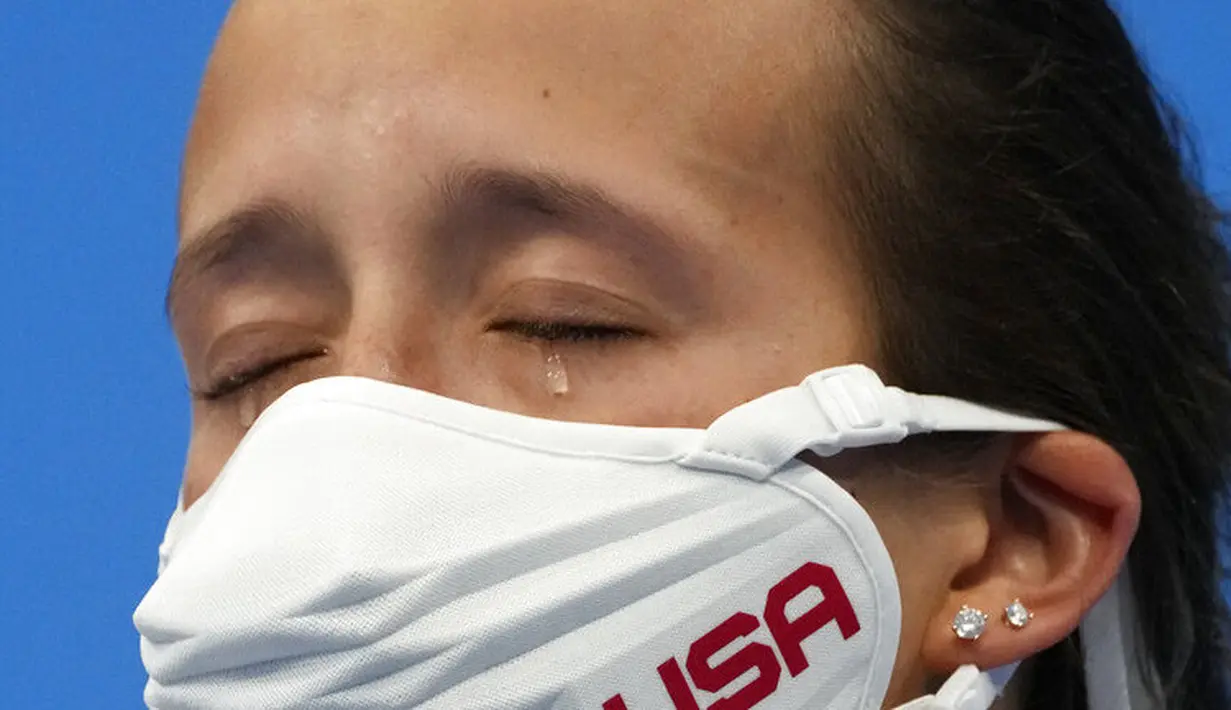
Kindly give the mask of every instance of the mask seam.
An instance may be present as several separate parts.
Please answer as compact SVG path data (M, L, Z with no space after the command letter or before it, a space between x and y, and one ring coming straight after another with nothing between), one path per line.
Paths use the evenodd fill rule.
M707 448L703 447L693 454L709 454L719 459L726 459L747 464L756 464L760 466L772 469L778 469L782 464L777 464L758 458L743 455L736 453L713 448Z

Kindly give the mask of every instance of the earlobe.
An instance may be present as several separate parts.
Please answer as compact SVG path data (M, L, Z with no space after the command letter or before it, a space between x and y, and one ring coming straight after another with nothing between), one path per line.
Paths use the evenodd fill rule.
M1077 626L1083 616L1114 581L1136 529L1140 511L1140 494L1134 478L1123 458L1098 438L1073 431L1022 436L1009 454L999 478L999 504L990 504L987 511L989 535L983 557L954 576L946 603L929 625L921 651L925 665L934 673L945 674L966 663L988 669L1023 660L1065 639Z

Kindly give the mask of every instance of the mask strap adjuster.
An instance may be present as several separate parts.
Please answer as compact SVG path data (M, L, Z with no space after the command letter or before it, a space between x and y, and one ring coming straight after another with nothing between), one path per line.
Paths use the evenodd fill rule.
M897 443L911 434L941 431L1008 432L1038 432L1064 429L1061 425L940 396L918 395L884 385L875 372L860 364L819 371L797 386L775 391L734 409L712 423L697 448L679 461L683 465L738 474L753 480L765 480L805 449L829 457L847 449Z

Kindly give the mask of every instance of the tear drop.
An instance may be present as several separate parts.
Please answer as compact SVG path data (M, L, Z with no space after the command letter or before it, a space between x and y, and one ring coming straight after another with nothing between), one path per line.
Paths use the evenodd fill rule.
M256 398L250 396L240 397L238 405L238 417L240 426L245 430L250 429L253 425L258 417L260 412Z
M568 374L564 361L558 353L552 352L547 356L545 373L547 389L553 395L559 397L568 394L570 388Z

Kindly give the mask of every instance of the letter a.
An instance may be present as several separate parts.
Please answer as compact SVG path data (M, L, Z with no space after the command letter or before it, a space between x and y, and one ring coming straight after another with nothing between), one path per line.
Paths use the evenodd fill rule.
M832 568L809 561L774 586L768 593L764 618L791 675L796 677L810 666L801 647L803 641L830 622L836 622L844 639L848 639L860 630L860 625L846 593ZM786 605L808 588L818 588L825 597L819 604L792 621L786 620Z

